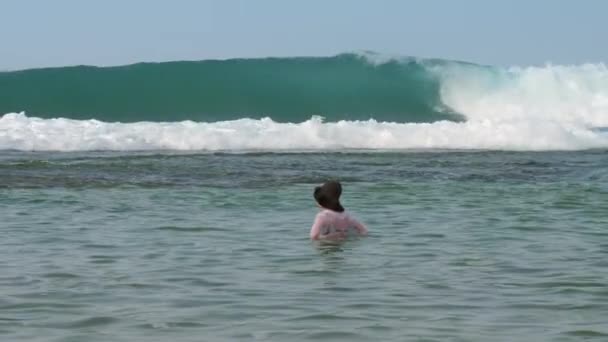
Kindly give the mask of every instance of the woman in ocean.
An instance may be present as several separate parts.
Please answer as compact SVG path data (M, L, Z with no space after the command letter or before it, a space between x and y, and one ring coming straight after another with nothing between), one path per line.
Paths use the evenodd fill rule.
M315 188L314 193L314 197L321 210L316 217L310 232L310 238L313 240L341 240L346 238L351 233L355 233L362 236L367 235L368 231L366 227L347 213L339 201L342 190L341 184L337 181L329 181Z

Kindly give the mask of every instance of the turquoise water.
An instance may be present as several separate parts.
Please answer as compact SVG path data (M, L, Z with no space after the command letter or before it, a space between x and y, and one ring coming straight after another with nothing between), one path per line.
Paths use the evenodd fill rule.
M411 152L275 153L77 152L73 153L0 151L0 290L0 340L5 341L445 341L602 341L608 340L608 154L603 150L574 152ZM312 244L306 236L316 211L312 198L312 188L328 177L339 177L344 184L343 205L369 226L371 236L337 245Z
M440 120L461 120L462 118L443 106L439 98L439 81L430 69L433 65L451 65L457 62L406 58L375 65L362 55L343 54L338 56L214 60L153 63L142 63L125 66L100 68L89 66L38 69L0 73L0 114L25 111L32 116L47 118L62 117L76 119L96 119L104 121L136 122L143 121L178 121L182 120L211 121L269 117L280 122L302 122L314 115L323 115L332 121L342 120L369 119L403 122L430 122Z

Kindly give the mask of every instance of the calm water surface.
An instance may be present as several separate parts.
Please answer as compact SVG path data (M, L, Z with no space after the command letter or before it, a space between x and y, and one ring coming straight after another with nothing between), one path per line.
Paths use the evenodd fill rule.
M283 154L61 153L0 152L0 340L5 341L555 341L608 341L608 154L604 151L540 153L452 152ZM313 187L330 176L343 180L345 207L369 226L371 236L337 245L311 243L307 236L316 211L312 198Z

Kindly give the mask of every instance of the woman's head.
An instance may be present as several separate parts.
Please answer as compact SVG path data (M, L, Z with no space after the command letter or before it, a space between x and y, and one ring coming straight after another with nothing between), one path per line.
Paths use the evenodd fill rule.
M340 203L340 198L342 190L341 184L337 181L328 181L322 185L315 188L314 193L314 197L317 202L321 207L334 211L343 213L344 209Z

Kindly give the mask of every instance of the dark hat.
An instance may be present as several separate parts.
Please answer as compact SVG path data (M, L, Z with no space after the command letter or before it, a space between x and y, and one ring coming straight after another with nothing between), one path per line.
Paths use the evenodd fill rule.
M324 208L338 212L342 212L345 210L340 203L340 198L342 191L341 184L337 181L326 181L323 185L322 185L315 188L314 193L314 197L318 204Z

